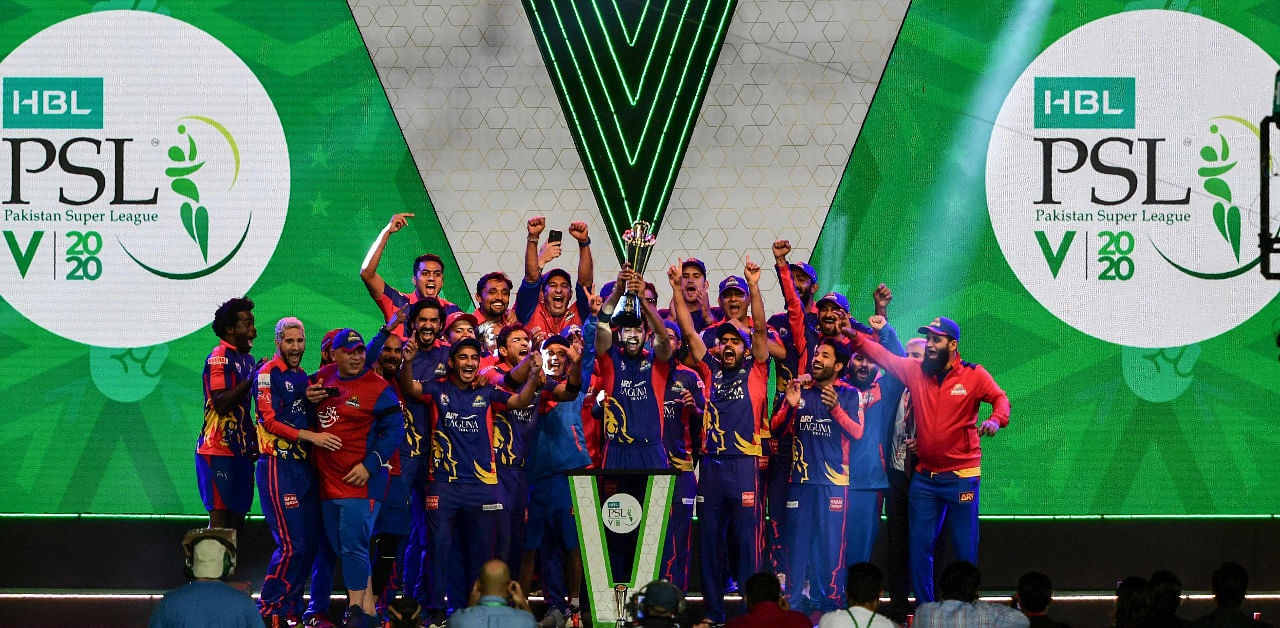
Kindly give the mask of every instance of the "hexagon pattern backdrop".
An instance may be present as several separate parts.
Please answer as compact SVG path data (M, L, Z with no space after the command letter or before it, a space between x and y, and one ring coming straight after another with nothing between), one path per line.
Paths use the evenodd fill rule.
M729 273L741 275L745 253L768 266L770 242L779 237L793 241L795 259L805 260L814 246L908 5L903 0L738 0L663 219L647 278L658 285L662 303L670 296L660 272L679 257L699 256L706 262L712 284ZM526 217L541 214L563 231L572 220L585 220L592 230L598 282L615 276L619 262L607 245L607 233L531 25L520 0L348 0L468 285L485 273L499 268L517 279L522 267ZM780 310L783 302L771 272L762 274L768 310ZM559 263L575 269L576 254L569 245Z

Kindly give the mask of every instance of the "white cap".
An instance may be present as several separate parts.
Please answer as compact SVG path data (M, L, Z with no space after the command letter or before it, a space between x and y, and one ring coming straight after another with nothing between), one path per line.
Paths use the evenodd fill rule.
M225 569L227 549L220 540L212 538L205 538L196 543L193 550L192 567L192 573L195 578L216 579L222 577Z

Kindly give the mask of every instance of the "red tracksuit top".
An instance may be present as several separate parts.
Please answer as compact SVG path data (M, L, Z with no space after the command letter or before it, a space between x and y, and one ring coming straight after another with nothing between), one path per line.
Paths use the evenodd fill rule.
M980 468L981 450L976 423L980 401L993 405L991 420L997 421L1002 428L1008 425L1011 407L1006 394L982 366L961 361L957 355L941 381L925 373L920 361L896 355L885 349L870 335L859 332L851 344L854 350L862 353L907 385L917 428L918 471L945 472Z

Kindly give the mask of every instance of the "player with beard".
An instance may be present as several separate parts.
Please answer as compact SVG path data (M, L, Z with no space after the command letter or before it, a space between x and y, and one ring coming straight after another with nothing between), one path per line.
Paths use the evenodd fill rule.
M460 310L457 306L444 300L440 293L443 288L443 260L434 254L424 254L415 259L413 265L413 275L414 291L408 295L389 286L377 271L389 237L407 225L407 219L415 216L411 213L394 214L366 255L360 270L360 276L369 293L382 312L386 320L390 320L395 311L406 305L410 305L423 298L429 297L437 299L445 308L446 314ZM396 331L403 339L408 337L411 332L407 322Z
M242 539L244 521L253 499L255 464L259 449L253 415L252 387L255 381L255 361L249 353L257 334L253 314L254 303L246 298L233 298L220 305L215 312L212 329L220 341L207 357L202 376L204 392L204 421L196 446L195 459L200 496L209 515L210 527L234 528Z
M978 515L981 451L979 437L993 435L1008 424L1010 411L1009 398L982 366L962 361L958 352L960 329L952 319L940 317L918 330L928 338L923 362L895 355L875 342L872 335L850 329L845 332L855 350L862 352L887 371L905 382L911 396L911 407L916 429L915 443L918 459L909 489L910 565L914 589L919 602L934 601L933 566L938 530L944 521L950 527L956 559L976 564L978 543ZM982 401L993 407L990 418L977 425L978 411Z
M268 566L259 603L260 614L268 621L273 617L295 619L301 614L303 584L318 541L323 534L313 469L309 459L309 448L315 446L335 450L341 447L341 440L333 434L321 434L310 429L314 413L312 402L324 399L323 390L309 390L308 376L300 367L306 344L303 325L296 317L281 318L275 328L276 354L259 369L255 388L258 440L262 456L257 461L256 476L262 510L276 544Z
M589 298L586 293L593 289L593 263L587 224L580 221L571 223L569 233L579 244L578 278L575 304L570 304L575 295L569 274L561 269L554 269L543 274L544 265L561 255L561 242L548 242L540 254L537 246L546 224L545 217L537 216L527 220L527 244L525 256L525 276L518 290L516 300L516 318L524 325L535 342L544 335L560 334L570 326L580 326L588 314Z
M679 289L673 292L672 301L665 313L666 319L675 322L674 305L674 299L683 298L687 309L690 311L695 330L700 333L709 325L721 316L720 308L713 308L709 307L708 284L706 277L706 266L702 261L696 258L687 258L681 264L681 280Z
M405 436L400 442L399 448L392 456L388 480L388 491L374 524L371 542L372 592L376 596L378 609L383 609L393 600L402 583L405 542L411 531L412 521L409 479L411 473L415 473L421 459L421 433L416 430L411 412L403 411ZM367 345L368 356L376 356L370 365L371 370L389 383L399 398L403 399L398 388L398 374L402 364L402 349L404 342L396 335L388 333L388 328L395 328L392 320Z
M702 417L706 406L703 380L698 372L680 363L689 353L688 345L684 343L678 324L671 321L664 321L665 328L659 333L666 333L677 350L673 362L676 366L670 372L663 406L664 440L670 467L681 472L675 480L659 576L682 590L687 590L689 575L689 557L691 553L691 523L697 492L697 479L694 472L696 444L700 442Z
M321 512L330 547L340 560L348 594L347 624L368 625L376 609L376 599L370 583L370 540L374 523L384 501L390 494L389 470L392 458L405 438L403 410L398 397L390 385L367 368L365 344L361 336L352 329L343 329L333 338L331 349L335 362L317 371L315 385L328 392L316 405L317 422L321 432L338 436L341 447L332 451L322 448L314 452L321 499Z
M842 343L827 337L816 347L807 374L795 378L788 387L783 405L773 417L778 428L784 422L791 422L793 461L786 505L787 509L784 532L790 552L787 573L787 587L791 609L802 609L806 581L813 610L827 612L843 607L845 577L843 560L847 520L853 513L848 512L848 491L852 443L865 437L859 391L840 380L838 374L844 371L850 359L849 349Z
M478 305L473 314L479 323L476 330L477 338L482 341L488 353L496 353L497 347L496 336L503 327L516 321L514 311L509 308L513 284L506 274L500 271L495 271L483 275L476 283L476 301Z
M509 520L503 512L503 496L498 481L493 443L496 414L509 409L530 407L534 403L543 382L540 360L535 356L536 369L516 395L499 389L479 375L480 343L473 338L464 338L451 346L448 376L423 382L413 379L411 372L402 369L399 384L407 397L421 399L427 405L431 419L432 475L426 498L427 519L429 531L429 608L436 617L445 610L446 587L451 606L461 607L467 599L463 585L477 578L484 561L505 557L509 549ZM452 548L460 546L464 565L464 579L446 579ZM417 351L416 341L409 341L403 351L405 361L412 361Z
M631 271L629 265L625 265L619 274L616 286L602 308L596 335L597 358L591 386L605 392L602 407L604 442L603 467L609 469L666 469L668 463L663 441L662 409L673 348L666 333L653 335L653 350L645 349L647 330L662 330L663 325L654 305L646 298L640 300L643 318L642 326L619 328L615 333L609 321L621 295L629 291L639 294L645 293L645 281L639 274Z
M790 435L774 434L773 430L764 445L768 458L765 478L767 519L766 528L766 562L774 573L784 573L787 567L786 548L783 543L782 524L785 517L785 504L791 469ZM818 287L816 271L808 263L788 263L786 257L792 248L787 240L776 240L772 246L775 262L775 270L783 286L782 269L786 268L800 302L805 328L814 328L817 323L817 310L813 300ZM780 408L789 383L802 370L799 365L800 357L792 337L793 326L789 317L792 310L788 309L771 317L767 322L769 328L776 329L785 354L775 361L775 395L773 408L775 412Z
M758 287L760 268L747 257L744 267L745 289L750 296L752 329L750 341L738 326L724 321L713 331L719 346L719 356L713 355L695 332L683 299L675 302L677 319L684 338L689 342L689 362L703 364L710 373L711 390L704 420L704 434L698 492L701 572L708 618L715 622L724 622L723 588L719 586L728 570L724 560L729 555L736 559L737 572L733 574L738 582L744 582L758 570L763 543L759 473L756 459L761 456L761 438L766 429L769 361L763 304ZM674 265L667 272L673 290L679 286L679 267Z
M564 336L557 334L543 340L536 351L544 368L545 381L538 399L532 407L523 410L508 409L499 414L495 427L494 449L497 460L499 481L508 500L505 505L511 520L511 549L508 563L516 566L522 585L527 586L532 580L535 558L532 551L526 552L526 526L530 502L529 483L525 465L535 442L538 424L558 403L575 399L581 389L582 374L580 368L581 345L575 346ZM511 353L504 362L490 369L485 373L494 384L510 389L519 389L531 374L535 361L524 330L519 327L509 335L507 347ZM510 339L525 334L523 342Z
M854 441L850 448L845 555L843 564L850 565L869 561L873 546L879 533L883 492L889 488L885 467L886 449L899 399L906 387L901 380L888 373L882 373L871 360L861 353L855 353L845 379L861 393L861 412L864 417L864 438ZM878 333L881 345L896 355L906 355L894 329L881 314L868 318L879 326L872 326ZM878 301L884 299L885 312L892 293L882 284L872 296Z
M539 349L543 361L550 373L537 401L529 408L504 410L496 415L493 444L497 464L498 480L505 496L504 509L510 520L511 538L509 554L502 559L521 573L532 572L532 556L525 567L525 528L529 503L529 484L524 468L539 420L556 402L574 399L581 388L581 374L575 367L579 354L564 337L556 334L543 341ZM480 373L494 385L516 390L526 381L534 364L528 334L518 322L504 328L499 335L499 355L502 361Z

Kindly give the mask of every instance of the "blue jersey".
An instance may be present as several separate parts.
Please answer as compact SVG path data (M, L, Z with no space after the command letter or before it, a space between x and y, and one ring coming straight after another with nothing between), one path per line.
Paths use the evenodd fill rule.
M882 369L877 378L861 395L861 405L864 418L864 437L851 443L849 488L875 490L888 488L887 466L888 459L892 454L892 430L900 399L905 389L903 382ZM879 332L880 344L897 355L905 355L894 329L887 325Z
M551 392L560 383L549 379L543 384L543 388L533 406L526 408L506 408L496 413L493 436L493 448L496 462L499 466L516 467L524 467L533 442L539 419L556 404L551 398ZM492 384L500 387L504 386L505 378L511 368L504 364L497 364L481 374Z
M427 406L430 419L432 439L432 462L430 467L433 481L492 484L497 484L496 463L493 447L495 414L506 409L504 404L512 394L488 384L464 389L455 386L449 378L421 382L424 402Z
M307 460L310 444L297 440L299 430L312 428L312 406L306 399L306 390L309 385L308 375L299 368L288 368L281 357L277 354L259 370L254 396L256 401L258 441L261 453L291 460Z
M832 384L838 393L838 402L834 408L828 408L822 399L821 390L816 385L802 389L800 403L790 411L792 442L792 465L790 481L794 484L820 484L838 486L849 486L850 441L863 437L863 421L858 390L839 380Z
M699 437L694 421L700 417L706 406L703 383L697 372L682 365L670 371L663 409L663 439L671 468L691 472L694 464L692 453ZM684 404L682 391L689 390L694 398L694 407Z
M535 480L568 470L588 467L591 463L582 416L582 406L589 395L590 387L584 385L574 400L557 403L539 421L533 445L526 463L526 470L530 478ZM593 371L596 358L594 342L597 320L593 314L584 321L583 330L582 372L585 376Z
M645 350L637 359L624 358L621 348L614 346L604 355L598 356L595 365L596 376L599 380L595 388L606 391L607 396L603 403L605 437L611 442L626 445L662 444L663 427L661 408L665 399L667 378L670 367L669 362L655 361L653 351Z
M751 353L744 355L740 367L725 371L718 357L708 353L703 356L702 364L709 372L711 391L704 419L703 454L716 456L762 455L761 442L762 434L768 431L765 423L768 391L769 359L758 363Z

